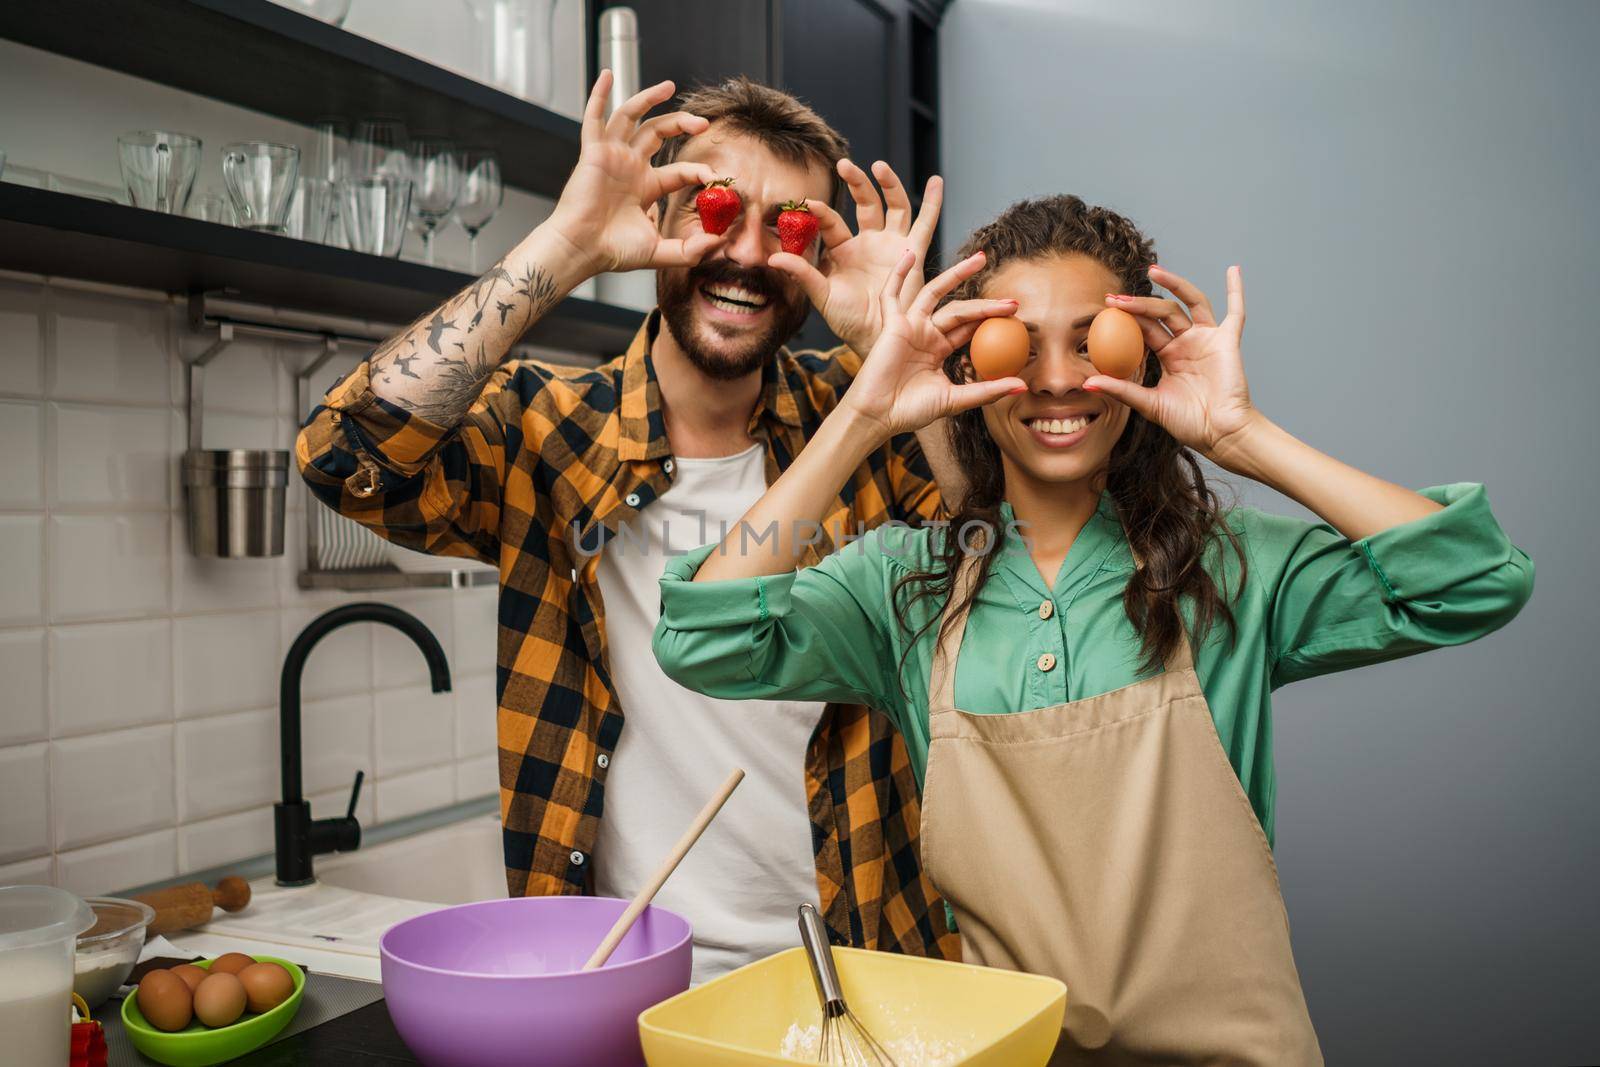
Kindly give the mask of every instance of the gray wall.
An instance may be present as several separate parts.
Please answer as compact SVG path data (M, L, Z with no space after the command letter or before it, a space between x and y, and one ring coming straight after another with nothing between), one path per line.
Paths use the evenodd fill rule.
M1254 398L1269 415L1314 445L1404 485L1484 481L1503 525L1537 564L1537 593L1512 627L1473 646L1286 688L1276 702L1279 805L1277 853L1308 998L1331 1063L1592 1063L1600 1060L1600 929L1594 756L1600 737L1595 690L1597 568L1593 558L1600 356L1592 294L1600 273L1600 82L1592 58L1600 43L1600 4L1430 4L957 0L941 30L947 248L1015 198L1067 190L1126 211L1156 238L1162 263L1201 282L1220 299L1225 265L1242 263L1250 307L1245 352ZM1257 486L1240 487L1245 500L1279 510L1300 510Z

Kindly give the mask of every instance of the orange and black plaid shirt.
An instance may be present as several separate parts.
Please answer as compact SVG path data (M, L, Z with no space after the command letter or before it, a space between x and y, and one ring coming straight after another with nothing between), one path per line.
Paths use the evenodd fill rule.
M325 503L392 542L423 552L481 560L499 568L497 720L503 837L508 888L512 895L581 894L591 887L592 851L603 812L606 770L626 720L611 678L597 570L599 547L668 488L674 472L650 350L660 317L653 313L623 356L592 370L522 360L500 366L460 425L438 427L374 395L365 361L329 391L299 434L296 457L307 483ZM921 870L918 842L920 801L903 742L884 716L859 706L829 704L811 738L804 771L822 911L841 944L955 958L959 951L936 893ZM861 362L847 347L823 353L781 351L765 368L763 392L747 428L766 447L768 484L791 463L848 386ZM941 506L924 456L909 434L874 453L842 491L805 563L810 565L848 537L889 521L917 522L935 517Z

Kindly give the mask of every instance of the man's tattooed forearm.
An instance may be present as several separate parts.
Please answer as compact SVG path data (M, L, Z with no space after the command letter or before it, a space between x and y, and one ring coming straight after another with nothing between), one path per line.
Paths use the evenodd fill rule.
M499 263L437 309L421 317L374 350L368 361L371 380L384 387L385 397L434 422L449 426L466 412L505 353L526 330L545 315L559 299L559 284L549 272L532 263L523 268L518 278ZM486 318L500 336L492 347L501 353L492 356L488 342L479 334ZM502 330L510 324L518 331L510 338Z
M555 279L546 271L535 265L529 265L526 269L520 285L515 291L527 300L528 305L525 311L523 330L545 314L555 302L558 289Z
M436 373L422 395L411 398L400 397L401 406L442 427L451 425L467 412L496 368L498 362L490 358L480 342L476 356L448 357L435 362Z

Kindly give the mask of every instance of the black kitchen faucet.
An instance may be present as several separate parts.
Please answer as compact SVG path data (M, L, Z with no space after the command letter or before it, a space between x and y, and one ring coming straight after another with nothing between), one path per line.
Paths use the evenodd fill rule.
M339 606L317 617L300 632L286 655L280 680L280 754L283 798L274 806L275 822L276 880L278 885L297 886L313 883L313 856L336 851L352 851L360 846L361 831L354 812L365 773L357 771L346 816L313 821L309 804L302 795L301 740L301 680L306 661L313 647L333 630L355 622L381 622L402 631L419 647L428 665L434 693L451 689L447 658L437 639L417 617L394 606L370 601Z

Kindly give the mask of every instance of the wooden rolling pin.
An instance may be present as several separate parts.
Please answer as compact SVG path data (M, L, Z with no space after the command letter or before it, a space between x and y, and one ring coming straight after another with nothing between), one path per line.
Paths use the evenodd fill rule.
M229 912L236 912L247 906L251 896L250 886L242 878L231 876L221 879L214 889L198 881L141 894L132 898L154 907L156 914L147 934L155 935L186 930L209 923L212 919L214 906Z

